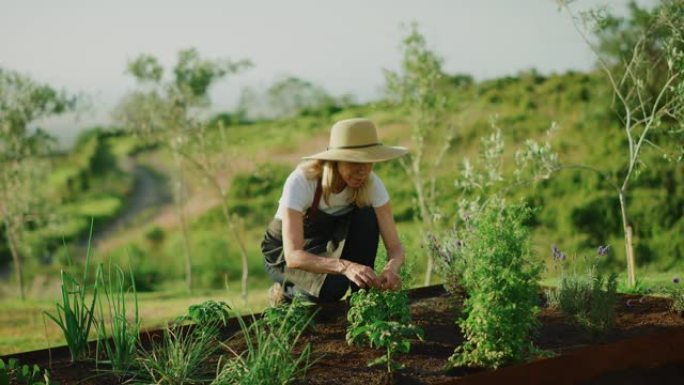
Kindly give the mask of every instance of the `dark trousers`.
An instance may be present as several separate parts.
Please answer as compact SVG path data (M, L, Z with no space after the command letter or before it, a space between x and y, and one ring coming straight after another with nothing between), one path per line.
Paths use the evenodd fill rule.
M369 207L355 209L351 214L349 228L343 250L340 258L365 265L373 268L377 251L379 239L379 229L374 209ZM300 290L290 282L283 283L284 275L282 269L274 269L267 265L266 270L270 277L275 281L283 284L285 295L288 299L292 299L295 295L302 295L309 300L317 303L334 302L340 300L351 286L352 291L358 291L358 286L348 280L344 275L328 274L322 286L318 297L312 296L305 292Z

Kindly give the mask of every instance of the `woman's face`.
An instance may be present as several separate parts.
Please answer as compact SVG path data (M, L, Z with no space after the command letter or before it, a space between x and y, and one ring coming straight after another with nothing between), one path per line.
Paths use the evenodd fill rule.
M352 188L358 188L362 186L367 179L373 167L373 163L361 163L341 161L337 163L338 172L346 185Z

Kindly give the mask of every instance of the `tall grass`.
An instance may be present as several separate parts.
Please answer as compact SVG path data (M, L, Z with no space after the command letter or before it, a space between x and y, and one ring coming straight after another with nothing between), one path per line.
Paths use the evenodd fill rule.
M219 369L215 379L210 385L279 385L288 384L298 377L303 376L310 366L315 362L310 361L311 353L311 345L307 343L297 355L294 350L303 332L312 324L313 314L302 318L303 307L298 303L299 299L295 299L292 305L281 307L282 311L271 313L271 317L280 317L279 321L271 318L263 322L254 320L249 327L242 317L238 317L247 348L245 352L239 353L233 351L234 357L226 361Z
M92 219L83 275L81 281L62 269L60 274L61 282L60 288L61 294L61 303L56 303L56 314L44 313L59 326L63 333L73 362L86 357L88 353L88 339L91 329L95 322L94 309L98 292L97 284L93 284L92 297L88 304L88 289L87 284L91 253L92 227ZM101 280L102 269L98 266L95 276L95 282Z
M218 338L220 328L227 325L231 310L227 303L210 300L199 304L190 306L185 315L178 317L174 323L166 328L161 342L152 341L152 346L150 350L139 349L139 362L136 379L155 383L176 384L209 383L213 378L213 371L209 361L220 349ZM182 325L188 321L194 322L194 325Z
M103 297L98 298L99 314L97 325L98 342L97 347L98 352L103 349L107 359L98 362L110 365L112 370L118 373L124 373L135 363L136 349L138 345L141 320L140 319L137 294L133 272L129 270L130 287L126 285L126 276L123 270L118 266L112 267L110 263L106 282L102 274L99 284L101 285L106 303L106 312L103 303ZM128 293L132 293L133 301L133 316L131 321L128 320L127 302ZM114 277L111 276L114 270Z
M220 347L216 339L217 332L202 327L193 327L174 324L164 329L162 341L152 341L152 347L148 350L141 348L139 351L138 366L134 375L137 382L173 385L206 383L212 380L212 372L209 362L210 358L215 355Z

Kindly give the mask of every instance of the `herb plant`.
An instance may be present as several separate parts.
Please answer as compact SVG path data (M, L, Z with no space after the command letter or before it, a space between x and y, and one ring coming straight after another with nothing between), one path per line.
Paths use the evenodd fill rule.
M423 333L421 329L411 323L410 310L406 293L401 291L381 291L374 289L368 290L362 289L352 295L350 299L350 307L347 317L349 324L347 330L346 339L349 344L367 345L373 348L385 349L385 354L377 359L369 362L368 366L385 365L388 372L402 368L401 364L393 360L396 353L406 353L410 351L410 338L422 338Z
M601 257L605 256L608 252L609 246L599 246L595 258L590 260L585 258L588 267L585 274L579 274L574 271L569 274L566 267L569 261L565 253L559 250L556 245L552 245L552 254L554 261L560 270L561 280L559 288L546 291L549 306L556 308L565 314L572 317L579 323L593 332L604 332L613 326L615 316L614 307L616 302L617 280L617 275L613 273L606 276L600 270L599 262Z
M470 220L468 230L464 232L463 245L459 257L466 261L462 281L469 295L464 304L465 317L458 321L465 338L465 343L457 348L448 361L453 365L481 366L495 368L510 362L521 361L538 352L530 340L530 333L537 327L538 295L541 266L532 260L528 243L528 231L522 224L529 218L531 210L523 204L508 207L499 200L498 204L489 204L475 217Z
M232 315L232 310L229 305L222 301L208 300L200 304L190 306L186 314L178 318L176 322L191 321L201 327L210 327L216 325L221 325L226 326Z

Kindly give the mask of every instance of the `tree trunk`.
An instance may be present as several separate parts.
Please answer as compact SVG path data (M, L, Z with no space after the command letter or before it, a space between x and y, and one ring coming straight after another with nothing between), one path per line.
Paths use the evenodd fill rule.
M631 288L635 287L636 283L636 266L632 238L632 227L629 223L626 210L626 205L624 191L619 191L619 199L625 239L625 246L627 266L627 276L628 286Z
M23 278L23 268L21 255L18 252L15 240L14 233L8 218L5 218L6 236L8 243L14 266L15 274L17 278L18 285L21 301L25 300L25 294Z
M249 271L247 251L242 238L239 233L239 227L235 225L230 215L227 204L225 200L225 196L222 192L221 196L221 200L223 212L229 232L230 232L237 243L240 251L242 268L241 285L241 296L245 304L248 297L248 283Z
M173 151L176 164L177 178L177 188L175 200L176 202L176 209L182 233L183 248L185 256L186 280L186 288L189 294L192 292L192 261L189 242L189 237L184 209L185 203L183 187L183 176L181 155L177 151Z
M430 216L427 206L423 183L421 176L420 166L416 160L414 160L413 167L413 178L417 196L421 218L423 223L422 236L421 243L425 244L427 238L426 235L432 231L432 219ZM427 261L424 285L428 286L430 285L434 268L434 263L432 253L428 252L427 255ZM425 247L423 248L426 250L429 248Z

